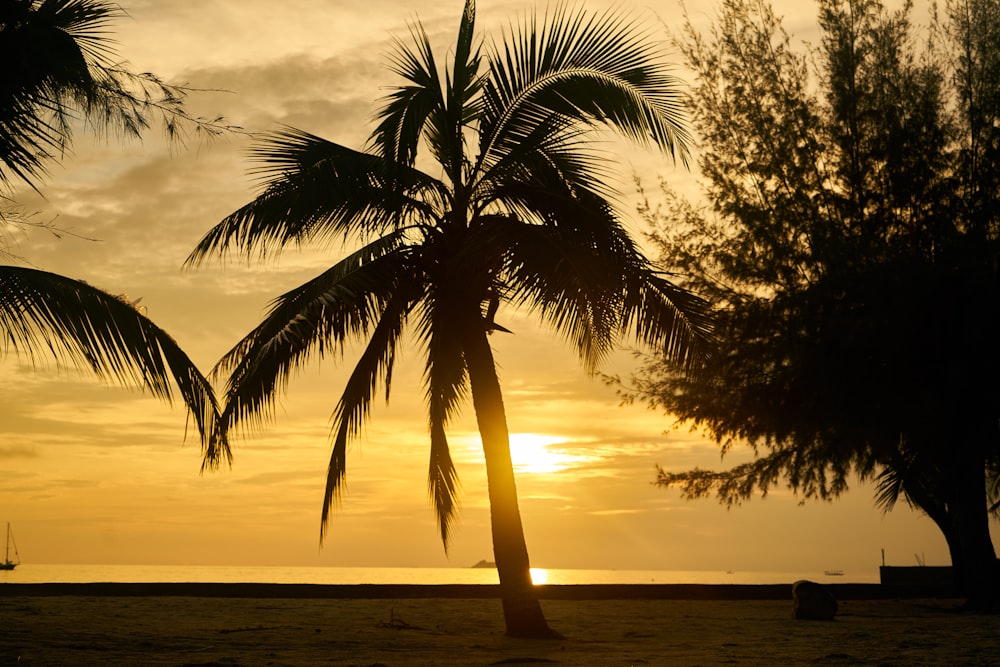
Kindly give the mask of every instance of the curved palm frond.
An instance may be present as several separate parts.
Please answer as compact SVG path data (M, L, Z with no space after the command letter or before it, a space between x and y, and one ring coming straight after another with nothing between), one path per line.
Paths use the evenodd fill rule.
M412 47L397 41L391 69L408 82L383 98L381 107L374 117L380 121L369 140L370 150L382 158L392 181L399 165L413 166L422 138L426 140L431 152L453 184L461 183L465 159L464 128L479 119L481 104L478 96L483 80L479 73L481 57L479 48L475 44L475 5L473 0L467 0L459 29L452 70L447 73L443 84L426 32L418 22L411 27Z
M422 26L418 23L411 26L411 34L414 44L412 48L397 40L391 63L392 70L411 84L400 86L383 98L381 107L375 117L380 121L369 140L372 152L377 155L383 168L394 172L401 165L411 166L416 157L420 141L430 116L444 106L443 91L430 42Z
M486 167L520 144L539 122L553 115L566 119L567 126L607 124L635 141L652 144L687 164L689 135L683 121L683 99L678 92L678 83L658 57L659 47L635 22L612 12L590 17L583 11L571 14L561 6L552 18L539 26L535 17L523 24L517 34L508 34L502 50L494 49L490 56L490 75L484 91L484 107L481 128L480 164Z
M663 353L665 357L683 367L689 368L709 350L714 339L714 321L710 304L703 298L669 280L665 275L648 266L638 266L626 276L626 296L622 304L622 324L624 328L632 330L638 341Z
M324 538L333 505L339 502L341 490L346 476L346 453L350 441L358 435L369 414L371 401L380 381L384 384L387 403L390 395L392 373L397 345L410 312L420 297L419 285L406 281L411 269L408 263L400 263L392 267L378 267L382 280L391 275L390 281L395 287L378 314L377 323L371 333L365 350L356 364L334 412L333 441L321 514L320 541Z
M463 324L454 310L455 300L442 293L442 287L446 293L454 285L432 285L423 303L418 331L427 353L424 375L429 416L431 442L428 481L428 491L438 519L440 536L446 551L451 528L456 518L459 484L456 470L451 456L446 433L448 424L468 395L467 373L460 332Z
M515 192L526 186L552 190L570 197L591 196L609 200L617 195L614 184L616 180L610 166L614 162L605 155L591 148L585 140L586 129L550 114L546 119L540 119L520 141L482 166L483 170L473 174L476 179L470 186L479 209L486 209L489 203L497 202L504 207L509 190Z
M908 500L906 495L903 475L899 472L892 468L886 467L881 470L875 478L875 505L885 514L891 512L901 495Z
M563 332L575 345L588 370L593 371L613 348L619 337L631 333L642 344L662 352L670 359L682 365L690 364L706 349L712 334L712 323L707 302L688 291L675 285L654 270L632 243L623 229L616 223L586 230L590 243L580 243L581 229L540 225L525 225L516 243L511 273L517 288L515 300L535 310L558 331Z
M443 546L447 554L451 530L457 519L458 501L460 486L456 468L450 453L446 430L447 422L439 405L444 401L433 388L431 392L437 397L431 401L430 436L430 450L428 480L428 492L438 520L438 527Z
M512 244L508 283L512 303L528 307L574 345L586 369L592 372L612 350L617 338L617 316L614 305L620 300L619 289L620 279L593 249L580 242L579 235L555 226L531 224L507 224L509 237Z
M608 204L602 198L587 192L575 192L559 182L521 182L506 183L493 194L515 213L511 219L497 217L489 233L499 236L494 243L510 249L509 275L512 300L537 311L547 321L574 343L587 368L593 370L613 347L619 335L632 331L640 341L658 348L666 347L672 359L685 359L710 333L706 303L656 274Z
M222 414L222 426L228 432L236 423L243 422L257 427L270 415L279 389L285 387L292 371L304 365L313 354L340 353L347 340L363 338L376 324L381 313L397 288L399 267L403 259L403 232L395 232L371 243L348 256L315 278L277 298L261 323L217 362L213 374L228 373L225 408Z
M0 329L5 335L6 347L36 363L40 355L90 369L101 379L146 389L158 398L172 400L171 380L175 383L198 430L202 446L204 467L215 467L224 459L230 462L231 454L225 433L220 428L220 415L210 383L170 336L127 302L83 282L35 269L5 266L0 268Z
M392 187L387 183L383 158L350 149L299 130L290 128L270 135L253 152L262 166L255 170L264 177L265 189L257 198L228 216L205 235L186 261L187 265L197 265L212 253L224 254L232 247L248 258L256 249L263 260L269 250L338 235L381 233L434 215L434 204L446 188L438 181L412 168L399 168L400 188Z

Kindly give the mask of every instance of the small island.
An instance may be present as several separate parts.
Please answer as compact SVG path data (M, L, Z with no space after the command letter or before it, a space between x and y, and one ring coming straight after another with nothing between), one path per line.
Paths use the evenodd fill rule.
M472 566L473 569L496 569L496 563L492 561L481 560Z

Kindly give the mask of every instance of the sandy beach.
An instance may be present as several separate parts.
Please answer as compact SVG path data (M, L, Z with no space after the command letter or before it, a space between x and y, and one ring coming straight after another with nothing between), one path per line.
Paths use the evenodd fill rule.
M213 597L182 595L67 595L58 590L11 594L9 588L0 595L0 665L127 665L272 666L289 665L386 666L551 664L570 665L783 665L1000 665L1000 617L957 613L954 599L843 599L834 622L793 620L791 599L544 599L543 606L551 625L567 637L558 641L528 641L505 638L499 600L492 597L364 597Z

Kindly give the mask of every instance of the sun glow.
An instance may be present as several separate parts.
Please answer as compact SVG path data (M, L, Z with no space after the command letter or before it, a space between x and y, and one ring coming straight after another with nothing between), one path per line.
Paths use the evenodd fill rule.
M511 455L515 471L522 473L549 474L559 472L576 464L588 460L588 457L569 453L566 449L558 447L568 441L563 437L543 434L529 433L511 433L510 438L510 445Z
M546 569L542 568L530 568L530 576L533 585L543 585L547 583L548 577L548 573Z

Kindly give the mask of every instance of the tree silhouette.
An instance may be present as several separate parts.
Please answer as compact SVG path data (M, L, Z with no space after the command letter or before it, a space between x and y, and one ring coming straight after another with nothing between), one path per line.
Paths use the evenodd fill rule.
M666 225L658 239L668 260L718 306L718 344L699 373L681 377L654 361L639 378L638 393L667 410L706 428L726 448L748 441L758 456L728 471L660 471L659 484L678 485L691 497L715 494L732 504L784 481L805 497L831 498L846 490L850 475L876 479L879 503L888 508L900 493L923 509L942 530L951 552L958 588L977 609L996 605L997 575L988 522L987 470L995 471L1000 453L1000 397L995 380L1000 368L1000 236L1000 70L996 67L1000 4L993 0L948 3L945 21L933 21L924 52L910 23L911 4L890 12L877 0L819 0L822 41L813 58L798 54L768 4L749 0L725 0L712 32L703 36L688 24L682 49L698 75L693 116L706 148L701 161L711 212L679 202L670 207L677 225Z
M167 133L177 137L187 129L215 134L225 129L216 122L189 117L182 106L185 90L165 84L153 75L133 73L125 63L116 62L108 25L124 13L114 4L96 0L10 0L0 4L0 56L6 64L4 76L0 78L0 199L9 204L11 187L22 182L36 189L49 164L59 160L72 142L74 123L82 121L90 131L139 138L155 114L162 117ZM12 352L37 363L43 355L91 369L101 378L149 390L155 397L170 400L175 383L198 429L203 449L203 466L214 467L231 456L224 434L218 430L218 407L210 383L170 336L126 301L86 283L32 268L0 265L0 329L5 339L4 352ZM25 225L12 206L0 206L0 221Z
M292 128L278 132L260 144L254 153L266 182L260 195L215 226L193 251L189 263L233 249L250 259L288 246L343 235L361 245L318 277L276 299L265 319L221 360L218 369L229 374L223 418L226 428L247 420L256 425L271 411L277 390L306 359L338 350L347 339L367 341L334 413L333 442L322 512L321 539L346 474L346 445L358 433L379 384L388 392L397 348L406 330L412 328L425 354L424 379L430 431L429 486L445 548L455 513L456 475L449 451L446 428L462 402L471 395L485 455L494 547L508 635L531 637L552 636L533 592L511 461L506 417L489 335L506 329L495 320L505 304L529 309L571 342L587 368L594 369L627 331L683 365L707 331L702 302L655 271L628 234L609 201L606 164L589 146L589 130L603 126L684 159L687 153L677 82L668 74L656 46L633 20L614 13L595 16L558 9L545 20L529 18L484 56L474 30L475 2L467 1L448 69L440 68L421 25L412 26L412 45L398 43L391 67L404 81L383 99L367 149L362 153ZM438 178L418 167L425 149Z
M188 89L166 83L152 73L135 73L126 62L119 61L107 26L125 14L117 4L100 0L11 0L0 5L0 55L7 65L0 86L0 182L7 188L17 179L35 187L50 163L59 160L72 142L74 125L81 120L88 131L124 138L139 138L155 118L159 118L168 136L182 141L189 132L212 136L234 129L221 124L221 118L207 119L190 116L183 105Z

